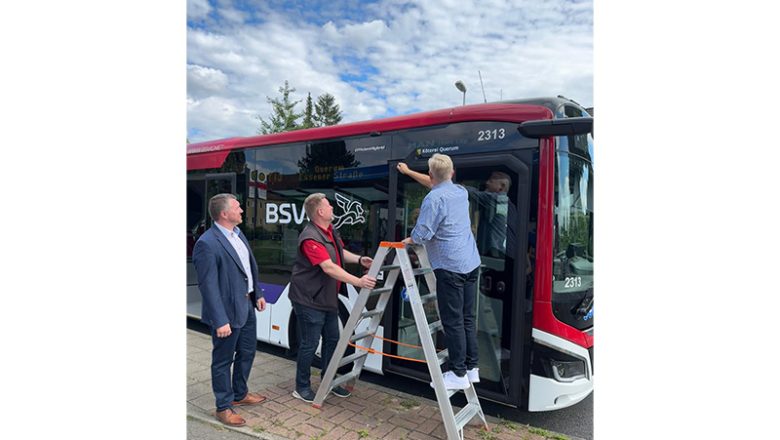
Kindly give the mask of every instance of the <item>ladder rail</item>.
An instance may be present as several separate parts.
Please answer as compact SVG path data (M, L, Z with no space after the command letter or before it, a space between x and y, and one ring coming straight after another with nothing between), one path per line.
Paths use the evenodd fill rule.
M364 339L367 343L363 345L368 348L371 348L380 323L383 318L385 309L389 303L392 293L392 289L390 291L380 297L375 307L375 310L381 310L382 312L372 316L368 326L371 336ZM400 268L398 269L391 269L385 278L385 282L384 286L395 286L396 281L400 272ZM368 357L358 358L353 365L353 372L361 372ZM398 261L398 254L397 251L392 265L397 265ZM359 377L359 374L355 377Z
M404 282L414 316L419 338L424 351L430 376L434 384L434 388L448 439L460 438L456 425L452 405L445 386L442 373L438 363L438 359L430 329L413 274L409 278L405 277L410 270L404 273L404 269L411 269L411 263L407 252L402 252L400 256L402 271L405 276ZM423 252L418 252L418 260ZM420 259L421 267L424 262ZM436 362L430 362L433 358Z
M320 407L325 397L330 391L332 382L338 369L345 352L349 341L349 337L345 337L353 334L360 318L360 313L355 313L355 310L362 311L366 304L370 293L373 289L361 288L355 304L351 313L344 327L331 359L326 369L321 383L315 396L314 407ZM380 247L377 251L376 256L367 274L375 278L389 249Z

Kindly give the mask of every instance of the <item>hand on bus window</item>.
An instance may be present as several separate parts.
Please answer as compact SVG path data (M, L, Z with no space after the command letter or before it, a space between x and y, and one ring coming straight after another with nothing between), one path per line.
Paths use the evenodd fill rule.
M407 174L409 169L406 163L401 162L397 164L397 170L402 174Z
M218 338L225 338L231 335L232 333L229 323L217 328L216 333Z
M266 306L266 300L262 297L257 300L257 309L261 312L265 310Z

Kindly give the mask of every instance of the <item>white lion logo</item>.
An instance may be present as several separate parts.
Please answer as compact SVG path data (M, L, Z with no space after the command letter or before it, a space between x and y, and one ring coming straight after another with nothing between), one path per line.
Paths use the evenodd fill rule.
M342 215L338 216L334 214L334 229L338 229L345 224L356 224L365 222L363 215L364 211L360 202L351 200L341 194L335 193L336 202L339 207L343 211Z

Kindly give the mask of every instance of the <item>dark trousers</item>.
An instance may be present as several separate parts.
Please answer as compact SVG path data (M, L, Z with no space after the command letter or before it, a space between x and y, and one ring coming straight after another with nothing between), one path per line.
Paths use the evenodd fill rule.
M217 338L215 328L211 329L213 347L211 371L212 387L216 400L217 411L222 411L232 407L232 402L242 400L248 393L247 381L249 376L255 355L257 338L256 329L256 319L254 307L249 307L249 316L245 325L240 328L231 327L231 335L225 338ZM231 380L231 366L233 367Z
M305 306L296 302L292 302L296 317L299 349L298 349L296 375L296 390L303 391L311 389L310 377L311 373L311 366L321 335L323 340L322 353L322 375L327 368L339 339L338 311L324 311Z
M466 370L478 367L478 353L475 312L475 304L478 272L479 268L475 268L472 272L465 274L439 269L435 269L437 295L439 311L444 330L446 343L449 353L449 368L458 376L466 375Z

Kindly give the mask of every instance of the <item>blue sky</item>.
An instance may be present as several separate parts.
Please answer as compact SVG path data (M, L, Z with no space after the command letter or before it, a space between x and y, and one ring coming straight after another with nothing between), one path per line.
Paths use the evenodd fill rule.
M593 103L593 1L424 0L324 1L187 0L187 108L188 140L195 141L256 134L259 127L258 115L267 118L272 113L266 97L279 97L278 89L286 79L295 90L294 101L331 92L342 109L344 123L461 105L463 96L453 85L459 79L467 85L466 104L484 102L479 75L481 71L487 102L562 94L590 107Z

